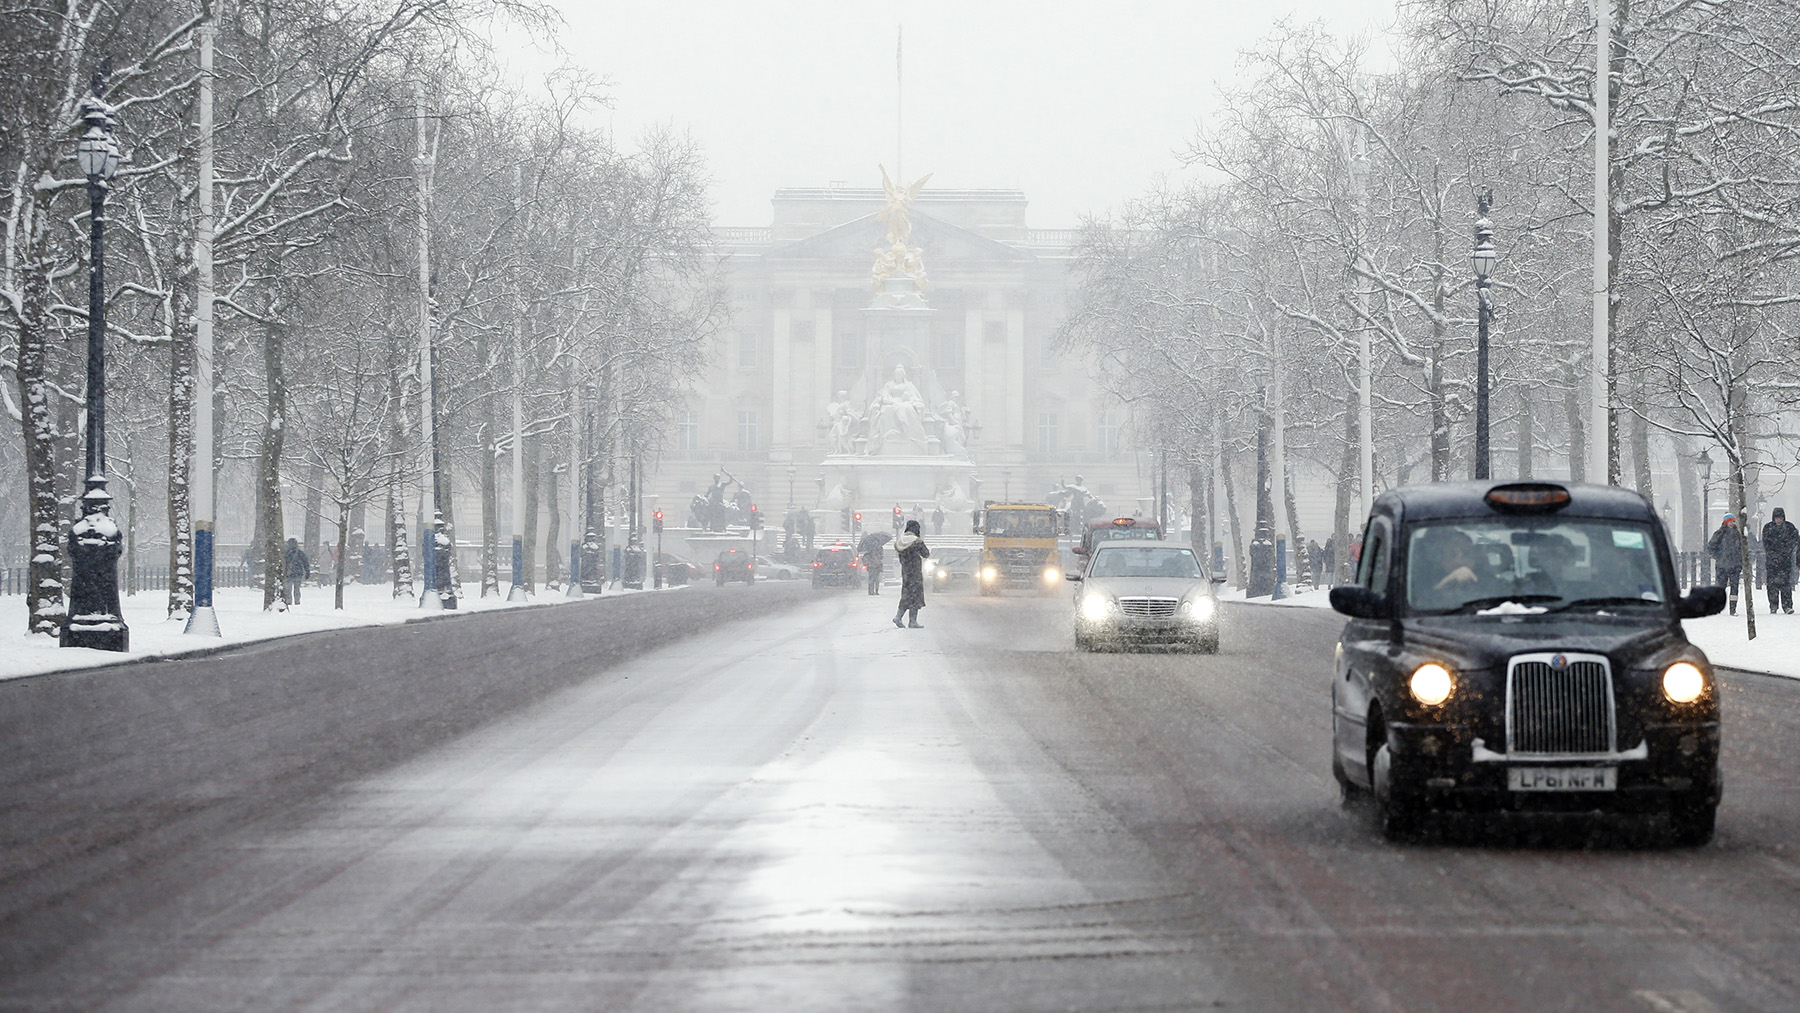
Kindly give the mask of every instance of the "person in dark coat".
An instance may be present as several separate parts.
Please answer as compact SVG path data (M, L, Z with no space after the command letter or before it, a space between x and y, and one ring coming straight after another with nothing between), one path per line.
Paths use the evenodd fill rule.
M1778 609L1786 614L1794 614L1792 589L1800 566L1800 529L1786 519L1784 509L1776 506L1762 532L1762 545L1765 556L1765 581L1769 598L1769 610L1772 615Z
M1735 615L1737 611L1740 578L1744 560L1742 540L1733 514L1727 513L1723 519L1720 528L1713 533L1706 543L1706 551L1717 563L1717 583L1727 588L1730 614Z
M906 624L912 628L923 628L918 619L918 611L925 606L923 566L930 553L922 537L918 520L906 521L905 531L894 542L900 563L902 580L899 606L893 621L897 627L902 626L902 616L911 613Z
M299 546L295 538L287 538L284 556L286 601L290 604L298 604L300 600L300 587L302 582L310 577L311 570L309 557Z
M869 596L879 595L885 561L883 549L892 536L877 532L869 532L858 542L858 553L867 574Z

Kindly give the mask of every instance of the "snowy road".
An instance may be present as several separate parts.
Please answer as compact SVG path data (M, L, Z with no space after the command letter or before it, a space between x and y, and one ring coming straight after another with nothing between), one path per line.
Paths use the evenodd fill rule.
M1800 1006L1800 684L1751 676L1727 681L1727 794L1717 843L1699 851L1663 850L1618 832L1542 845L1527 835L1399 848L1382 842L1364 813L1340 811L1328 772L1325 675L1337 617L1309 610L1230 605L1221 657L1071 653L1061 600L934 598L922 632L889 626L891 599L765 586L682 591L632 613L629 622L662 626L728 610L750 615L607 666L546 610L440 624L459 664L519 665L521 652L582 652L592 673L487 724L449 725L437 740L387 738L388 763L368 745L335 782L221 804L130 795L145 827L68 848L66 833L33 832L55 800L6 788L3 1008L442 1010L546 1009L745 1010L1247 1009L1258 1010L1790 1010ZM238 664L238 690L254 697L259 668L304 640L158 668ZM162 839L184 805L213 816L174 845ZM73 769L57 776L75 792L94 788Z

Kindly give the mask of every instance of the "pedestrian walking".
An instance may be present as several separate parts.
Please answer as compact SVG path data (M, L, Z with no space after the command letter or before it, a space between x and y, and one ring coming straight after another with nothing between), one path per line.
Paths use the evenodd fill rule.
M309 577L311 572L310 560L295 538L290 537L286 541L286 547L284 555L286 601L291 605L297 605L300 601L301 583Z
M886 533L870 532L859 541L857 549L868 578L868 595L879 596L883 575L884 563L884 545L893 538Z
M941 506L937 506L934 510L931 517L934 528L934 536L941 536L946 518Z
M1744 562L1742 539L1734 514L1726 513L1720 527L1708 539L1704 550L1716 561L1718 583L1727 589L1730 614L1735 615L1738 607L1740 578Z
M1793 588L1800 565L1800 529L1786 519L1784 508L1776 507L1762 532L1766 584L1771 615L1778 610L1789 615L1794 614Z
M925 606L923 566L930 553L921 535L920 523L916 520L908 520L904 531L894 543L901 570L901 592L899 606L893 621L898 628L902 626L902 616L910 613L906 625L912 628L923 628L918 619L918 611Z

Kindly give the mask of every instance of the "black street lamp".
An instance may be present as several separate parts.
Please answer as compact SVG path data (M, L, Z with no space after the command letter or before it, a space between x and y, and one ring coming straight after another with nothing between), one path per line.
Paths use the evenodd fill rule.
M128 650L129 632L121 613L116 566L123 546L120 532L110 515L111 495L107 492L104 428L105 392L104 369L104 234L106 193L120 159L110 107L99 98L106 77L103 70L94 75L92 94L82 105L83 133L78 146L78 166L87 177L90 202L90 271L86 395L87 426L85 491L82 496L83 515L70 529L69 544L73 567L69 614L59 639L62 647L83 647L122 652Z
M1477 196L1478 217L1475 223L1476 244L1470 258L1477 280L1478 310L1478 346L1475 449L1475 479L1491 479L1489 403L1490 392L1489 369L1489 324L1491 313L1490 290L1490 275L1496 259L1491 222L1488 217L1492 199L1491 190L1483 189Z

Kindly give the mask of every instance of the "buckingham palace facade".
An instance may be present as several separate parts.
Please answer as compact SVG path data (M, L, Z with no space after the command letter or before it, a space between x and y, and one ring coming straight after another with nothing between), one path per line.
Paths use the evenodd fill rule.
M716 235L728 268L731 314L716 357L677 414L674 433L648 474L646 492L674 525L687 524L689 502L723 473L743 483L773 528L791 505L814 511L823 531L838 530L835 510L826 512L823 463L831 449L828 412L841 395L863 404L899 366L931 406L954 400L967 412L967 459L974 465L978 499L1038 501L1077 477L1115 513L1133 513L1153 494L1150 461L1132 450L1128 412L1106 404L1082 360L1059 354L1052 342L1071 298L1070 264L1078 232L1027 228L1025 194L1015 190L923 190L911 205L911 243L924 253L926 322L905 345L877 340L873 332L871 263L884 238L882 189L837 186L776 190L769 227L718 229ZM929 513L932 504L868 502L855 505L876 523L897 505L909 514Z

